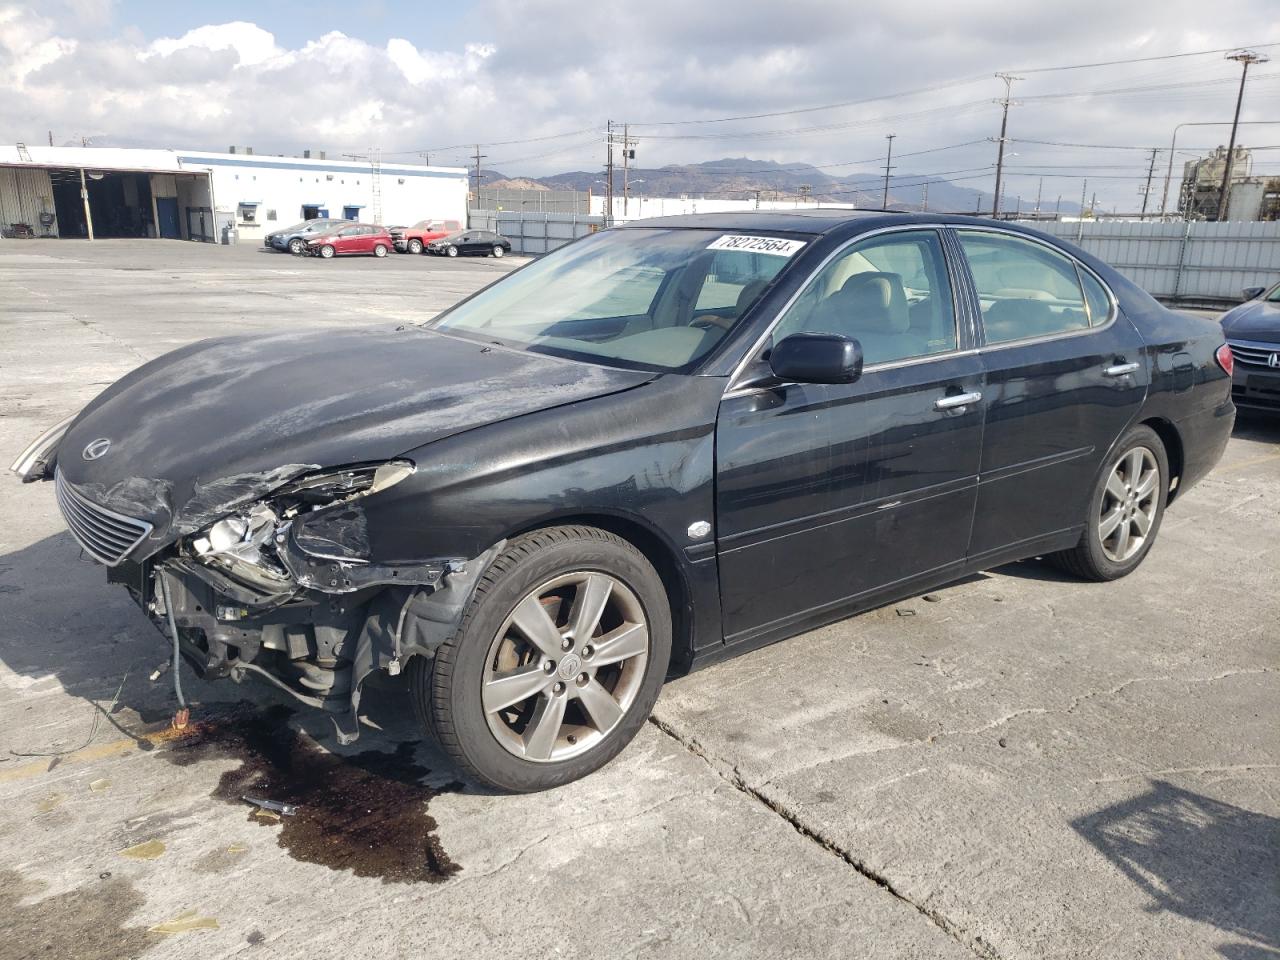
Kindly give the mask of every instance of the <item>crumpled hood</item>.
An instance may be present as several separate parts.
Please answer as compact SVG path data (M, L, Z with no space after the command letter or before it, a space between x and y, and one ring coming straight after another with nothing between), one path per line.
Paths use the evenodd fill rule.
M610 394L648 382L655 374L619 370L486 345L416 328L222 338L193 344L151 361L114 384L86 407L58 446L57 464L64 477L93 500L118 512L154 523L154 549L177 536L196 531L298 475L319 469L392 458L437 439L539 410ZM111 441L107 453L90 462L82 457L87 444L102 437Z
M1273 343L1280 343L1280 304L1259 300L1254 300L1241 305L1223 315L1222 322L1224 333L1228 338Z

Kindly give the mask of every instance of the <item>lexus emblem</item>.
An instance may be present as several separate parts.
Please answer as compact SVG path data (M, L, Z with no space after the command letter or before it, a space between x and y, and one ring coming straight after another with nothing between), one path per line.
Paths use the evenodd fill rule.
M107 453L111 445L111 441L107 438L100 438L92 441L86 446L82 452L83 459L87 461L93 461L99 459Z
M1273 352L1269 355L1267 363L1268 367L1275 369L1280 367L1280 353Z

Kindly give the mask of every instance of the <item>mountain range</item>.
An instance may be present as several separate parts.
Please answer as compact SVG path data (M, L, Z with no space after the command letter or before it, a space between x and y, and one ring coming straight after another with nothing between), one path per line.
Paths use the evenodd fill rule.
M880 207L885 186L883 175L872 172L836 177L811 164L778 162L738 157L693 164L669 165L657 168L631 167L627 176L631 196L720 198L725 199L793 199L806 197L818 201L854 203L866 207ZM928 210L962 213L990 209L991 193L951 183L944 178L902 173L889 178L889 208L904 210ZM600 171L574 171L538 177L516 177L492 170L481 170L482 187L534 190L569 190L599 194L604 191L604 174ZM615 193L621 196L622 174L620 166L615 171ZM1006 192L1006 205L1011 205L1014 199ZM1064 212L1076 209L1076 205L1064 205ZM1024 199L1024 209L1033 204Z

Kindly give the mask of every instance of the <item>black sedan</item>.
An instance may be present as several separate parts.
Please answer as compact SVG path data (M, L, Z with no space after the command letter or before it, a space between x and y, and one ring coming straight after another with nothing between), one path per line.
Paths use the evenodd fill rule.
M223 338L185 347L135 370L26 450L14 467L25 480L52 479L65 520L85 552L127 588L179 652L206 677L263 678L333 715L341 740L354 740L364 680L373 672L404 673L420 721L475 780L514 792L543 789L583 776L614 757L645 722L665 678L1009 561L1043 555L1084 580L1113 580L1133 571L1153 547L1166 505L1210 472L1232 431L1231 358L1218 323L1169 311L1106 265L1070 245L1017 226L961 217L810 211L651 219L584 238L512 273L422 327Z
M1235 359L1235 371L1233 377L1233 400L1242 409L1280 415L1280 283L1270 289L1258 287L1245 290L1245 303L1227 312L1222 318L1222 328Z
M512 246L509 240L492 231L478 230L467 230L433 240L427 244L426 251L432 254L453 257L462 255L471 256L486 256L501 257L511 252Z

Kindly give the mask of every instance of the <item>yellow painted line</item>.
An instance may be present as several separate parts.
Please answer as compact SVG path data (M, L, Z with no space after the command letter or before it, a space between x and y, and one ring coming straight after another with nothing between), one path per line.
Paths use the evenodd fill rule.
M1225 473L1234 471L1263 463L1280 460L1280 452L1272 453L1217 467L1213 473Z
M44 758L7 769L0 769L0 783L13 782L32 779L67 765L91 762L136 752L143 752L144 748L139 746L139 740L153 747L189 735L191 728L181 731L165 726L139 734L136 739L123 739L92 745L60 757Z

